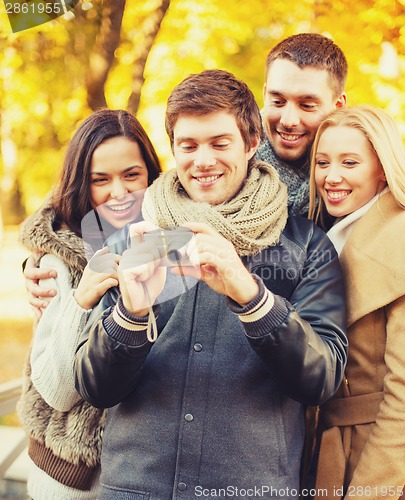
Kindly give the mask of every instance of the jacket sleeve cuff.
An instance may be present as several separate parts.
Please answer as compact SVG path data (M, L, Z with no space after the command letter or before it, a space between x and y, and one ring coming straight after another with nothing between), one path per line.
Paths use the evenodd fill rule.
M259 287L259 293L251 302L243 306L241 306L231 299L227 298L228 306L233 313L237 315L244 327L246 335L250 337L261 337L266 335L276 328L286 320L289 312L288 308L284 299L279 296L272 294L264 285L263 281L257 275L252 275Z
M103 321L104 328L108 336L124 344L132 346L141 346L147 342L147 329L149 316L143 317L135 317L126 310L120 297L116 305L112 308L111 312ZM156 318L159 310L158 306L153 306L153 311Z

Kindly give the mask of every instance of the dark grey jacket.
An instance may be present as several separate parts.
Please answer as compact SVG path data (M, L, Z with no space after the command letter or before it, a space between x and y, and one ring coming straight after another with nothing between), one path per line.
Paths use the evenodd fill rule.
M300 460L304 435L303 405L317 405L331 397L341 382L347 354L347 340L344 332L345 318L344 294L339 263L333 247L323 232L301 217L291 217L278 244L245 261L246 265L257 277L260 287L259 296L243 308L213 291L205 283L199 283L178 298L161 303L158 314L159 338L153 345L146 341L145 332L131 332L117 324L107 308L102 318L91 326L77 354L75 369L78 392L95 406L110 407L103 445L101 487L98 499L139 499L158 500L226 497L247 498L298 498ZM259 302L264 293L264 285L277 294L274 307L263 317L252 323L242 323L236 314L249 310ZM100 309L112 301L107 295Z

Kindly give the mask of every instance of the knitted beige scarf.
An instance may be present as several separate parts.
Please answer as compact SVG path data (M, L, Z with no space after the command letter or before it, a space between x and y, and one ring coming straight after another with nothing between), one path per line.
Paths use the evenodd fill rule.
M218 205L211 205L205 202L196 202L189 198L180 183L175 169L163 173L146 191L142 208L142 212L144 219L160 227L177 226L190 222L204 222L215 229L224 237L232 242L239 256L253 255L278 242L287 220L287 188L279 179L277 171L267 163L257 161L250 170L246 179L239 193L230 200Z

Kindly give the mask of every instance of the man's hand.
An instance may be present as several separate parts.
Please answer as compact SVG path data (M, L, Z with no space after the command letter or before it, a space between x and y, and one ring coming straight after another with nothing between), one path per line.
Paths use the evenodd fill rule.
M43 311L48 305L52 298L56 295L57 291L54 289L47 289L39 286L39 281L57 277L57 271L50 269L43 269L38 267L39 261L41 257L41 253L35 252L27 259L24 271L25 285L28 295L28 300L34 311L37 316L41 317Z
M160 265L161 259L157 248L153 245L142 241L142 236L144 232L155 230L155 226L147 222L142 222L131 225L130 229L130 233L132 244L131 248L125 251L122 256L118 269L119 282L123 303L128 312L139 317L148 315L148 308L152 306L164 287L166 279L166 268Z
M183 226L190 228L195 234L190 244L187 252L190 260L194 267L177 267L171 269L177 274L183 274L187 276L192 276L200 279L207 283L214 291L229 297L239 304L244 305L248 303L256 297L259 291L258 285L243 264L232 243L223 237L214 229L204 223L188 223Z
M74 296L78 304L84 309L89 309L93 308L108 289L114 286L118 286L118 266L120 259L119 255L111 253L108 247L105 247L95 253L88 263L84 270L82 277L76 290Z

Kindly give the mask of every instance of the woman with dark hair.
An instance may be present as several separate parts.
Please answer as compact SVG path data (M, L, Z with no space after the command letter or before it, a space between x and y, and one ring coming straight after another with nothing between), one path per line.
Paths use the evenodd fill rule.
M125 213L111 213L106 205L101 208L100 205L106 201L94 199L98 186L106 184L104 180L96 178L97 174L95 165L97 161L103 166L102 162L108 154L115 163L119 157L118 150L120 144L127 144L126 153L129 147L137 150L136 154L140 156L147 170L138 168L132 171L128 170L126 179L131 183L134 178L146 173L146 183L141 189L146 189L158 176L160 172L159 160L153 147L146 133L140 123L128 112L121 110L111 110L105 109L96 112L89 116L80 126L70 142L66 155L59 185L53 198L58 223L67 225L75 232L80 235L82 218L98 205L100 214L115 230L134 220L139 212L140 200ZM114 197L114 191L112 197L118 198L118 192Z
M40 267L52 269L57 277L41 281L40 286L56 290L56 295L42 313L36 325L29 359L26 366L25 386L18 407L19 417L29 437L29 453L32 463L27 485L29 495L35 500L63 499L82 500L95 499L99 473L99 460L105 411L92 407L83 401L75 390L73 374L73 359L83 327L91 310L106 291L117 284L117 267L120 256L113 254L106 248L97 251L87 265L87 257L100 247L106 237L129 222L139 220L144 190L157 178L161 170L156 153L146 133L136 118L126 111L103 109L95 112L82 122L68 146L60 179L49 201L22 224L20 240L29 250L41 253ZM97 221L96 227L87 224L85 235L82 221L90 214L96 214L90 221Z

